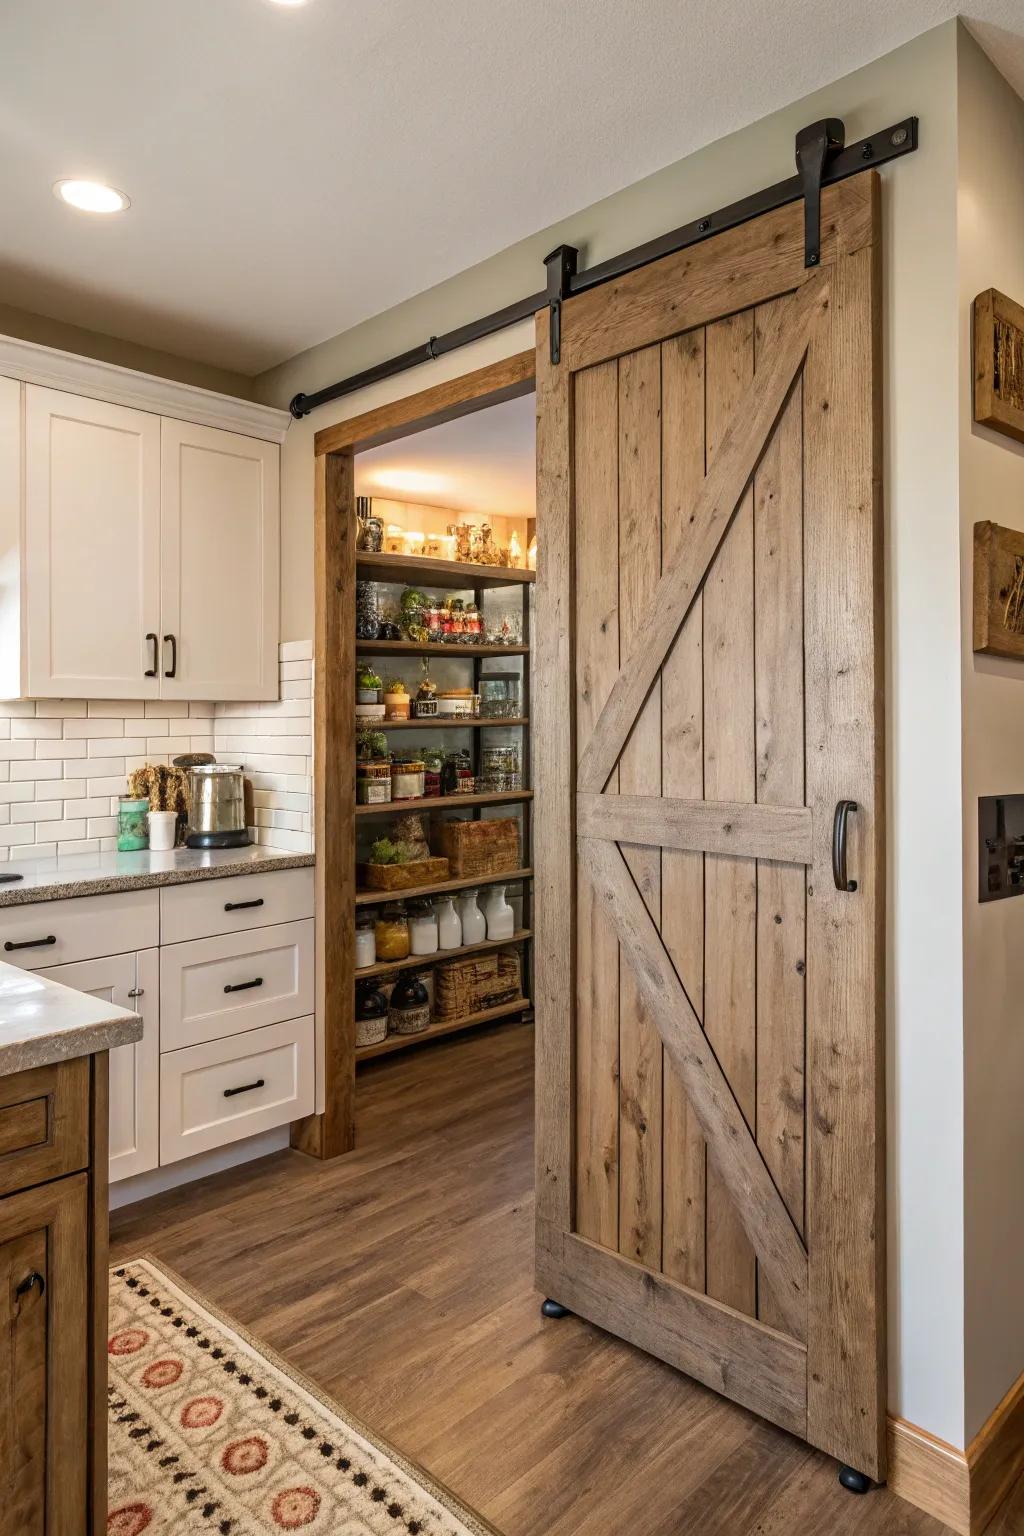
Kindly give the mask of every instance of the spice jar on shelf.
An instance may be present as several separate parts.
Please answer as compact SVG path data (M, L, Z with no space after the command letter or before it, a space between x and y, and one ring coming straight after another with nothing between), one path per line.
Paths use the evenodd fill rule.
M519 747L513 744L484 746L481 751L480 788L482 792L499 793L516 793L522 788Z
M356 584L356 639L364 641L372 641L378 638L378 632L381 618L379 588L377 583L360 579Z
M408 958L410 951L410 937L407 910L402 902L389 903L379 911L375 921L375 950L377 959L382 962L400 961Z
M401 678L395 677L387 680L384 687L383 698L386 719L390 721L407 721L410 716L410 700L405 683Z
M391 767L391 794L394 801L402 801L423 798L425 794L425 766L422 760L396 760Z
M482 718L511 719L521 716L522 700L522 690L520 674L510 672L491 672L481 676L479 681L480 697L480 714Z
M356 803L362 805L387 804L392 800L392 765L388 759L373 761L358 761L356 769Z

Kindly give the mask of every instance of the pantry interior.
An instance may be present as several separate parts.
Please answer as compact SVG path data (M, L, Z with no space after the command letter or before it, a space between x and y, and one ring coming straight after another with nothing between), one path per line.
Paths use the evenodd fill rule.
M530 724L531 611L536 569L535 422L531 354L525 356L509 384L507 362L492 381L471 376L443 387L443 401L409 400L405 421L362 419L327 430L334 447L318 453L321 476L315 686L318 820L322 822L323 1027L326 1039L323 1111L294 1128L294 1143L329 1155L354 1145L355 1072L365 1062L498 1023L514 1026L532 1017L532 934Z

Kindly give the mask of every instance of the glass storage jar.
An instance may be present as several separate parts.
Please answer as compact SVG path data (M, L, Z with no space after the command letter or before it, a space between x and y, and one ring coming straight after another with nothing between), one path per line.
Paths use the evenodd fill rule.
M522 710L522 692L520 675L516 673L490 673L480 677L479 683L480 699L480 714L482 718L510 719L520 717Z
M407 913L403 903L397 902L385 906L378 914L375 921L375 945L377 959L381 961L396 961L408 958L410 951L410 937Z
M119 852L136 851L145 850L148 846L148 824L149 802L148 798L123 798L119 800L117 846Z
M462 923L451 896L438 896L434 901L438 932L438 947L442 950L450 950L458 948L462 945Z
M437 917L430 903L426 901L410 902L409 913L410 953L415 956L435 954L439 947L439 934Z
M357 919L355 937L355 963L356 969L363 969L374 964L376 959L375 922L371 916L365 916Z

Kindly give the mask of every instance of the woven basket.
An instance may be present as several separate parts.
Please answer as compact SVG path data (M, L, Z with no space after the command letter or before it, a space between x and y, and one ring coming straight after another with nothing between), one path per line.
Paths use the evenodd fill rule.
M437 1020L452 1020L513 1001L521 995L521 969L518 951L509 950L440 963L435 968L434 1014Z
M519 821L513 818L484 820L453 820L443 823L441 829L442 850L448 860L452 878L474 878L514 871L519 867Z

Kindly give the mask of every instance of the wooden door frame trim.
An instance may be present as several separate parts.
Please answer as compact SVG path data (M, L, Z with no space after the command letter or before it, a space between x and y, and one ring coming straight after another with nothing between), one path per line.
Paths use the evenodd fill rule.
M358 452L415 433L533 391L535 387L535 351L531 349L508 357L320 430L314 436L314 452L317 457L342 451Z
M530 393L535 388L535 351L521 352L321 430L315 437L314 550L314 790L317 1010L323 1021L323 1109L291 1124L291 1147L322 1160L345 1154L354 1148L355 1030L354 1012L355 832L354 724L351 683L355 661L355 637L351 605L356 569L355 534L354 455L359 451Z

